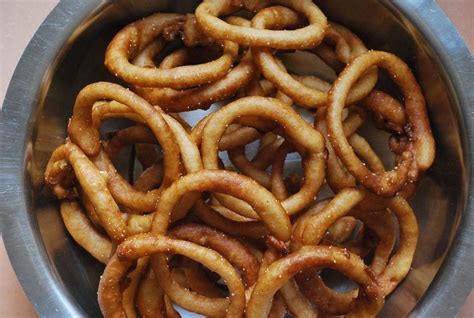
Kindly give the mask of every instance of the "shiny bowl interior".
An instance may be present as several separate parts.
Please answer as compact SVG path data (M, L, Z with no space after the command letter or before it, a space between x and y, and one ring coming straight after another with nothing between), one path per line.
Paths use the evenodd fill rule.
M198 1L189 0L171 1L121 0L117 1L89 1L87 5L65 1L58 6L65 15L75 16L67 10L78 10L72 26L65 27L66 37L54 52L50 52L51 63L46 66L40 81L32 80L30 92L33 96L31 114L25 122L24 135L16 142L23 145L22 158L15 178L20 178L22 193L18 195L24 204L25 217L22 222L28 223L26 231L33 232L34 245L5 234L9 229L3 229L8 250L25 290L41 315L49 316L74 314L96 316L100 313L97 303L97 285L103 266L76 245L63 226L58 210L58 201L42 186L41 175L51 152L64 141L68 119L71 114L75 97L81 88L90 83L103 80L118 82L106 70L103 64L105 47L116 32L127 23L154 12L191 12ZM396 317L423 312L419 304L442 265L456 236L461 230L460 224L462 219L472 225L472 219L466 219L466 207L468 203L471 159L469 153L466 118L462 110L462 99L436 45L436 41L423 31L423 17L407 14L407 8L390 1L360 0L351 1L335 0L316 1L330 18L347 26L362 38L369 48L389 51L398 55L412 67L426 96L432 127L437 143L436 161L419 186L416 197L411 202L419 220L420 234L418 249L409 275L387 301L381 316ZM30 270L31 276L45 274L50 285L43 288L54 288L52 295L61 295L61 299L51 302L67 304L62 306L44 304L46 297L40 297L42 286L34 286L34 278L28 276L28 269L14 249L40 249L38 268ZM10 214L4 224L16 226L12 219L12 207L6 202L5 212ZM3 157L7 156L6 139L3 135ZM11 102L15 93L11 86L7 100ZM432 1L405 1L409 3L427 3ZM61 15L57 7L52 14Z

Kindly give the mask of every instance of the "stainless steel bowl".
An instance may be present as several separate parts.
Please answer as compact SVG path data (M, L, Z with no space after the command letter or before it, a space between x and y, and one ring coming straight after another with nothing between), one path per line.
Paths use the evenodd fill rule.
M100 80L114 80L103 67L104 52L106 45L118 28L128 22L156 11L191 12L197 2L192 0L170 1L126 0L108 1L92 0L86 1L64 0L58 4L38 30L25 51L11 81L0 117L0 211L3 238L12 264L27 295L39 314L46 317L98 316L99 310L96 300L96 288L102 267L78 247L67 234L59 216L57 202L42 186L42 171L53 149L64 141L65 129L76 94L86 84ZM473 160L473 131L474 75L473 58L453 26L433 0L401 0L397 1L355 0L322 0L318 2L330 18L348 26L363 38L370 48L395 52L412 66L426 95L433 129L437 142L437 156L434 166L427 174L413 203L420 224L420 239L412 270L394 294L389 297L382 316L395 316L450 317L455 315L473 286L474 249L473 198L471 168Z

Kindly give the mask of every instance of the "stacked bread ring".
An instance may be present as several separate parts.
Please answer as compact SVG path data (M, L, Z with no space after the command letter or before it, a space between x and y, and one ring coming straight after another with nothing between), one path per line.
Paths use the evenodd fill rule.
M193 14L156 13L132 23L117 32L105 51L105 67L128 86L105 82L92 83L81 90L76 99L66 141L53 152L45 171L45 181L60 201L60 212L67 230L79 245L105 266L98 289L98 302L105 317L180 317L174 306L210 317L311 317L339 315L350 317L374 317L382 309L385 299L408 274L416 249L419 230L415 214L407 200L414 195L418 182L434 161L435 147L422 91L408 65L392 53L369 50L355 34L344 26L331 22L311 0L203 0ZM304 50L315 55L338 75L332 83L318 77L291 73L279 54ZM376 128L391 134L388 145L395 158L395 167L389 171L369 142L358 130L364 125L371 125L371 117ZM325 284L325 269L337 270L359 286L355 289L340 293ZM207 110L214 103L217 110L209 112L193 127L180 115L199 109ZM390 95L377 75L383 68L398 88L402 98ZM124 119L128 127L101 134L102 121ZM116 165L125 149L132 149L128 172L120 171ZM310 123L300 115L302 107L313 114ZM302 170L289 164L288 156L297 158ZM253 157L247 157L249 147L255 149ZM230 162L222 156L226 151Z

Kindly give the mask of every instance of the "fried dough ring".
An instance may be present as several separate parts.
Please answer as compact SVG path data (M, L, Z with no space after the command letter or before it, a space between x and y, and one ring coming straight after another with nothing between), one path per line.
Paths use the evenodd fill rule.
M291 226L290 221L283 208L270 192L251 179L247 177L231 172L220 170L202 170L195 173L186 175L174 183L168 190L164 191L157 207L156 215L153 221L153 229L166 228L168 223L168 215L174 208L181 196L189 192L196 192L209 191L223 193L234 196L247 202L252 206L259 215L265 225L272 233L276 237L281 240L285 241L289 240L291 233Z
M168 235L175 238L192 242L212 249L224 256L227 260L238 268L242 272L244 283L245 281L247 287L252 286L257 279L259 266L256 258L247 248L235 239L223 233L205 225L193 224L185 224L174 228L168 232Z
M281 91L287 95L300 106L310 108L326 106L328 97L327 91L322 90L318 87L313 87L287 73L285 66L278 59L273 56L272 51L268 48L260 47L256 47L251 50L255 60L264 76L268 79ZM347 29L337 24L331 24L326 33L325 39L336 39L336 51L345 65L354 58L367 51L364 45L360 39ZM252 20L252 26L257 29L278 28L297 24L300 18L293 10L279 6L265 8L258 12ZM352 89L348 97L347 103L352 104L360 100L369 94L374 87L377 81L377 71L375 67L367 73ZM346 38L351 43L351 47L346 41Z
M212 104L226 99L233 96L241 87L246 85L252 78L256 68L251 59L250 53L246 53L237 66L217 80L211 83L206 83L199 87L192 88L185 90L177 90L169 87L159 88L151 88L135 87L139 94L152 103L159 105L166 111L189 111L197 109L206 109ZM139 54L140 58L137 61L145 67L147 66L154 65L153 58L160 49L160 43L153 42ZM239 19L239 23L250 24L250 21L243 19ZM169 67L166 62L159 67Z
M107 187L106 179L78 146L68 141L65 144L57 148L52 160L65 160L71 166L77 180L85 194L92 204L99 219L101 224L108 235L114 242L120 242L126 237L128 233L125 222L122 218L120 210L109 191ZM45 181L48 182L48 177Z
M296 317L318 318L318 312L300 291L293 278L291 278L281 287L279 291L276 295L280 294L284 301L289 311ZM271 247L264 254L259 273L259 277L264 275L268 271L268 267L277 260L278 260L279 256Z
M289 210L301 211L305 207L296 208L300 202L305 202L309 204L304 198L308 196L312 195L311 190L313 179L312 174L319 172L314 170L315 162L303 154L302 157L302 163L305 176L304 182L297 193L289 196L286 188L284 176L284 165L287 155L294 150L293 146L288 142L284 142L277 150L274 157L271 174L271 191L279 200L286 203L285 208ZM294 209L293 206L297 206Z
M163 183L165 187L178 178L180 174L178 162L179 162L179 149L173 141L173 135L168 126L161 115L159 108L153 107L147 102L132 92L116 84L104 82L98 82L87 86L81 90L76 99L74 107L73 114L68 127L68 133L72 142L76 143L88 156L95 156L99 154L101 148L99 131L92 126L92 107L95 101L106 98L106 99L115 100L125 105L135 112L146 122L148 127L152 130L163 150L164 176Z
M274 129L276 127L273 123L252 118L241 117L236 119L235 122L227 127L219 143L219 150L229 150L244 146L258 139L262 136L262 132L268 132ZM207 123L214 113L211 113L199 121L193 128L191 132L191 140L199 146L201 145L204 129Z
M76 243L86 250L89 254L102 263L106 264L112 253L112 244L109 238L105 236L96 229L91 222L83 212L78 202L76 201L72 201L62 200L60 206L60 213L66 228Z
M248 222L253 221L252 219L244 217L237 213L225 207L212 195L211 196L210 208L217 212L222 216L230 220L238 222Z
M145 192L134 189L115 169L112 163L105 152L101 152L95 159L96 165L107 172L109 176L108 185L110 190L118 202L133 210L133 213L143 213L155 211L156 203L159 199L164 188L164 183L159 189L149 189ZM202 165L199 151L196 146L190 141L189 136L185 130L177 120L166 114L161 114L162 117L172 132L179 146L184 165L188 172L194 172L202 169ZM197 199L198 195L187 195L180 204L176 211L173 221L183 217ZM146 128L141 128L140 133L142 138L140 142L152 140L151 132ZM125 105L120 105L122 112L127 113L128 111ZM121 116L119 112L115 112L114 114Z
M347 187L354 187L357 185L355 179L340 161L330 143L327 131L325 118L326 116L326 108L320 108L317 112L315 123L316 128L321 131L326 140L326 147L328 151L328 157L326 171L326 180L331 189L336 193ZM348 140L357 155L362 158L369 168L376 173L384 173L385 169L382 161L364 138L354 132L364 123L363 116L357 107L355 111L351 111L343 123L343 128L345 136L350 138ZM399 193L402 197L407 198L411 197L414 193L417 186L413 183L407 183Z
M213 171L209 170L203 170L183 177L171 185L168 191L164 191L157 207L153 221L152 232L157 235L166 233L171 213L174 209L174 207L184 194L191 192L210 191L217 191L231 194L249 201L259 212L264 222L271 219L272 224L267 226L272 230L276 228L281 232L275 232L275 236L288 240L291 234L291 224L282 207L271 194L252 180L247 178L230 172L217 170ZM211 308L219 312L226 308L227 301L213 300L196 295L180 288L171 280L167 279L169 272L167 269L166 261L161 255L157 255L152 262L155 273L160 281L165 284L163 287L167 294L175 302L184 308L202 313L208 315L208 312L202 312L203 308ZM248 197L250 193L260 193L259 198ZM201 306L204 302L213 306Z
M164 317L165 306L164 301L164 293L162 289L156 280L152 269L150 268L142 279L140 283L136 297L136 305L140 313L143 318L147 318Z
M122 299L124 310L126 314L126 317L135 318L137 317L136 313L135 304L135 300L141 279L142 279L143 274L147 268L148 262L148 258L142 258L137 261L136 268L128 274L126 278L128 283L125 289L122 294Z
M178 90L166 87L160 88L150 88L136 87L135 90L144 98L153 104L160 105L166 112L184 112L199 109L207 109L214 103L224 100L233 96L241 87L246 85L251 79L256 68L248 52L233 69L220 78L213 82L204 84L198 87L182 90Z
M408 180L416 181L420 173L429 168L434 160L435 150L434 142L427 116L425 102L420 88L408 66L396 56L389 53L378 51L371 51L360 56L356 59L343 71L334 84L330 94L327 118L328 128L331 143L339 157L350 172L368 189L378 194L386 196L392 196L403 187ZM359 76L363 72L374 65L377 65L386 69L392 76L394 80L399 86L405 98L405 111L410 127L408 132L412 141L410 146L403 154L398 157L398 164L396 169L382 174L375 174L365 167L355 154L342 133L341 116L347 94L352 84Z
M186 281L191 289L192 290L204 296L215 298L223 297L223 291L216 286L207 276L206 271L202 268L200 264L189 260L185 260L184 264L180 265L183 270Z
M171 239L167 237L150 234L139 234L132 237L119 246L116 253L109 262L99 283L99 303L104 317L124 315L123 303L122 303L120 283L121 280L135 260L144 256L159 253L168 253L179 254L190 258L204 265L221 276L225 280L230 291L228 310L227 317L240 317L243 312L245 304L244 288L238 274L232 266L217 253L212 250L190 242Z
M297 250L304 246L318 244L323 238L329 227L342 217L348 214L364 197L364 191L354 188L346 188L340 192L324 207L322 211L314 215L310 218L306 218L304 222L298 222L293 230L292 250Z
M267 30L261 30L250 27L230 25L218 17L229 12L229 10L238 9L238 7L233 7L233 0L204 0L198 7L195 13L197 21L204 33L215 38L222 40L229 40L244 45L248 45L254 47L269 47L277 49L302 49L314 47L320 43L323 38L327 25L327 19L317 6L311 0L272 0L271 3L276 3L287 6L307 17L309 22L309 25L297 30L287 30L283 31ZM247 6L246 9L253 9Z
M138 86L147 87L168 87L178 89L187 88L215 81L219 79L226 74L231 67L234 60L238 53L238 45L229 41L224 41L223 53L221 57L213 61L196 65L190 65L175 67L170 69L143 67L135 65L129 62L136 57L146 46L161 34L166 27L184 19L183 15L161 13L157 13L141 20L136 21L128 25L116 34L110 43L106 51L105 64L109 71L128 83Z
M109 140L104 146L104 150L108 157L112 160L117 157L119 153L124 147L140 143L145 144L159 144L155 137L152 131L148 127L141 125L134 125L117 131L109 135ZM151 156L156 157L156 154L150 154Z
M94 160L95 165L100 169L108 174L107 182L107 186L114 198L119 204L123 205L129 209L128 212L131 213L143 214L153 212L160 197L165 187L163 182L159 188L147 191L141 191L137 190L122 177L115 168L112 162L105 152L103 150Z
M106 101L98 101L93 104L91 113L92 119L92 126L99 131L102 121L113 118L122 118L130 120L141 124L146 125L146 122L136 113L127 106L118 102L112 100L108 102Z
M352 254L348 254L341 249L335 247L313 246L305 246L300 250L280 259L269 266L268 271L261 276L258 279L247 307L247 317L263 317L267 316L271 306L271 301L276 291L282 287L288 279L300 272L315 267L328 267L340 271L358 284L364 292L360 292L357 300L347 317L374 317L379 311L383 305L384 298L380 287L376 278L357 255Z
M404 127L407 122L406 115L403 106L395 99L387 93L377 90L373 90L367 97L362 100L362 105L374 113L374 119L381 127L400 134L404 133Z
M201 150L204 168L209 169L214 169L218 168L217 152L219 140L223 134L227 126L236 118L243 116L262 116L274 120L283 128L286 138L295 143L295 147L308 156L310 163L311 175L308 175L307 182L311 187L307 193L305 199L298 202L294 202L293 196L283 201L282 204L289 215L295 214L311 202L318 192L324 178L324 174L321 169L324 169L324 143L322 135L310 126L290 107L275 99L259 97L242 98L227 105L215 112L207 122L204 128L202 138ZM248 213L243 216L254 218L254 213ZM252 210L250 206L245 210ZM231 209L239 213L244 211L239 211Z
M135 181L133 186L136 190L141 191L149 191L156 188L161 184L162 178L162 165L158 164L154 164L142 172L142 173ZM127 219L127 224L129 232L132 235L141 233L145 233L150 231L153 214L149 214L141 215L133 213L129 213ZM133 210L128 212L134 212Z
M315 76L302 76L294 74L289 75L297 81L310 88L324 92L327 92L331 88L331 84ZM276 98L289 105L293 105L294 101L293 99L284 93L279 89L275 97ZM275 61L280 65L280 68L285 68L284 64L280 60L276 59Z
M256 239L261 239L270 234L269 230L259 221L250 221L243 223L240 221L234 221L223 216L207 205L202 200L198 200L192 209L195 215L205 223L226 233L236 236L243 236Z
M407 274L410 268L416 246L418 234L418 228L414 214L407 202L401 197L397 197L385 200L387 206L398 219L400 232L400 245L398 251L391 257L393 247L395 243L395 229L393 224L387 222L387 215L380 215L381 211L370 213L356 208L351 214L360 219L376 232L380 239L380 243L377 246L374 257L374 262L371 267L378 278L384 297L391 293L394 289ZM357 293L353 291L342 293L338 293L327 287L319 276L306 273L299 277L298 281L301 285L306 296L315 303L325 312L332 314L343 314L348 312ZM295 225L294 235L295 241L301 244L319 244L324 232L329 226L349 209L340 210L343 214L333 214L330 210L342 204L336 201L330 205L325 207L322 213L314 214L302 222ZM353 194L349 193L350 189L342 190L336 197L343 202L350 199ZM354 206L354 201L349 206ZM306 235L306 239L301 238Z
M269 173L264 170L271 164L270 160L266 160L260 159L264 156L268 157L274 154L276 150L284 141L283 139L279 139L266 146L258 152L254 159L255 160L250 161L246 158L245 153L245 147L239 147L234 149L228 150L229 158L234 166L243 174L248 176L254 179L266 188L268 189L271 188L271 177ZM257 158L260 161L256 161Z

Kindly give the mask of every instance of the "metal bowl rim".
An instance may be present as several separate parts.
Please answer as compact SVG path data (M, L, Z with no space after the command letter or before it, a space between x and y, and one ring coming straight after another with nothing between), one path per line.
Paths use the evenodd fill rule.
M56 277L41 239L35 220L28 215L28 206L29 194L25 190L25 157L26 145L32 133L30 116L38 100L39 88L50 65L57 58L68 39L78 25L92 12L104 2L100 0L77 1L73 0L62 0L51 12L35 34L25 50L11 80L0 115L0 149L10 149L0 154L0 219L2 227L2 233L9 258L23 288L39 315L44 316L86 316L83 311ZM472 165L474 155L474 65L472 56L455 28L435 2L431 0L411 0L409 1L393 1L391 5L397 9L416 26L421 34L433 50L452 83L458 109L462 115L461 122L464 126L464 158L467 165ZM473 287L473 276L470 272L474 259L472 238L474 234L474 203L473 178L470 166L467 166L468 193L466 206L460 222L458 232L441 267L426 293L415 308L416 312L428 316L454 316ZM448 46L444 40L448 40L456 46ZM16 141L12 147L12 140ZM38 55L40 49L44 50Z

